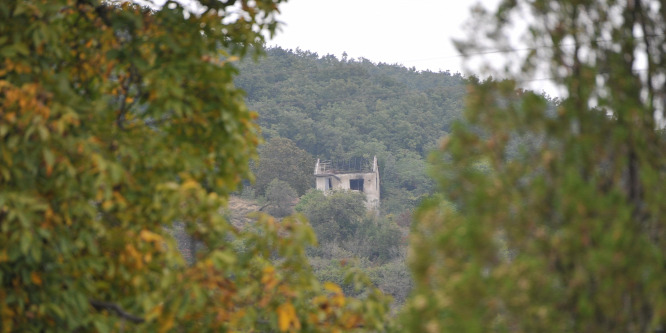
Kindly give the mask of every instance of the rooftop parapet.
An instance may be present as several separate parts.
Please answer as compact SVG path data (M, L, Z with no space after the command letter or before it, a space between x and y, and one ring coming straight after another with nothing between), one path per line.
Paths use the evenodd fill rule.
M346 160L342 161L327 160L329 161L318 161L315 170L315 174L337 174L360 173L371 173L376 171L376 157L371 161L361 157Z

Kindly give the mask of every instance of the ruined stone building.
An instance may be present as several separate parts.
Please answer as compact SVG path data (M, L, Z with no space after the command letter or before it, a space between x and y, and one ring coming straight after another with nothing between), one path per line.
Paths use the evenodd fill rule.
M316 188L325 193L332 190L347 190L358 191L364 193L366 197L366 207L370 210L378 211L380 203L380 182L376 155L371 163L363 158L357 158L342 162L326 161L317 160L314 173L316 180Z

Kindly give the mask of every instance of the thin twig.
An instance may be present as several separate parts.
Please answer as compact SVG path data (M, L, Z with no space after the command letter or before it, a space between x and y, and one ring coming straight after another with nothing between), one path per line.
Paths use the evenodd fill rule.
M95 309L99 311L103 310L107 310L115 313L118 317L129 320L134 323L141 323L146 322L144 318L136 316L127 312L118 305L114 303L106 302L90 299L89 302Z

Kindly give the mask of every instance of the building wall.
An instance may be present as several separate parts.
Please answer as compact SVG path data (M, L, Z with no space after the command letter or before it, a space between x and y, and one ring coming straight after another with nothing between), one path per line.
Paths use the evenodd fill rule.
M317 189L325 192L331 190L351 190L350 186L352 180L363 180L363 192L366 196L366 206L368 210L379 210L380 198L380 183L379 174L375 157L373 172L367 173L349 173L327 174L321 173L319 169L319 161L315 169L316 185Z

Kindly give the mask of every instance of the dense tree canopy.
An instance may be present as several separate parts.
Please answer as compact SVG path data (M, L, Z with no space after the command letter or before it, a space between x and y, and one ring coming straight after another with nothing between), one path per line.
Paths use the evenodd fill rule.
M524 38L533 50L523 57L508 56L504 74L515 79L502 82L476 82L468 98L466 115L473 126L456 125L436 156L437 177L442 195L425 205L419 213L411 242L416 290L403 323L410 331L458 332L653 332L666 326L666 226L665 217L666 143L660 129L664 115L663 85L666 56L664 3L655 1L506 1L501 1L495 14L477 10L476 26L468 42L459 44L467 54L487 48L507 49L513 22L519 17L530 16ZM542 76L544 69L564 94L553 111L543 97L515 89L520 80ZM534 138L530 149L513 150L514 158L506 158L514 137Z
M258 63L243 62L240 66L242 70L237 82L247 93L248 105L260 113L259 123L265 135L269 137L278 136L291 139L302 149L317 157L331 159L346 159L356 156L379 154L385 151L396 152L402 149L409 150L419 154L425 154L441 136L448 132L451 122L459 116L462 110L462 97L465 92L465 80L458 74L426 72L419 72L396 65L375 64L365 59L338 59L331 55L321 57L315 53L272 48L267 50L267 57Z
M248 160L254 155L259 136L254 114L246 108L241 91L233 86L234 62L253 45L261 45L264 31L273 32L276 25L274 15L281 0L188 2L195 13L172 1L151 10L125 2L8 0L0 2L0 230L0 327L4 332L73 331L267 331L347 329L360 326L372 330L382 326L386 306L380 293L369 288L364 301L346 298L335 284L320 284L311 273L303 249L314 241L312 230L299 218L288 218L279 223L265 216L243 231L224 221L218 210L248 172ZM184 264L167 229L177 220L204 248L192 266Z
M292 214L294 203L298 198L296 191L286 182L274 178L268 185L266 190L265 197L267 202L266 207L268 207L267 212L273 216L278 217L283 217Z
M319 247L309 249L308 253L313 264L315 274L322 280L330 280L338 282L350 293L354 293L353 287L346 285L344 277L346 273L340 266L340 262L354 261L357 268L362 269L368 274L374 284L393 297L396 305L402 305L411 287L411 280L402 256L406 247L402 231L392 220L367 211L364 195L356 191L334 191L327 194L318 190L312 190L301 198L294 210L304 214L311 223L320 243Z
M266 191L268 184L276 179L288 183L292 188L296 190L298 195L302 195L314 186L314 173L315 159L310 154L296 146L293 141L286 138L275 137L270 139L259 147L259 159L255 163L253 169L255 177L255 186L257 190L257 194L263 195Z
M311 222L321 239L329 241L342 241L347 239L354 235L367 211L365 204L365 195L359 192L345 191L335 191L326 196L322 191L314 190L303 197L296 209L306 215Z

